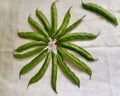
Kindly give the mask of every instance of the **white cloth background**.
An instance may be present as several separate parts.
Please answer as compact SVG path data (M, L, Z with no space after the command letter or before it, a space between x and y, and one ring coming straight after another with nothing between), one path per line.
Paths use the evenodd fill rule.
M30 41L22 39L17 36L17 29L20 31L32 31L32 29L28 23L27 20L28 15L31 14L32 18L38 20L35 15L35 10L37 7L45 13L50 21L50 6L54 0L0 0L0 96L120 96L120 0L82 0L85 2L90 2L98 4L102 6L109 11L115 15L118 19L119 25L116 27L100 16L88 11L84 10L81 6L81 0L60 0L56 3L58 11L59 25L60 25L66 12L68 8L72 6L71 13L71 19L70 24L71 24L81 17L86 14L86 16L84 20L77 28L73 30L73 32L77 31L84 32L89 32L97 34L100 30L100 35L94 40L88 41L74 42L87 49L94 57L99 58L99 60L95 62L89 62L82 58L83 61L91 68L93 72L92 78L90 81L88 75L83 72L81 72L75 67L69 64L68 65L71 69L77 75L81 81L81 85L79 89L76 85L75 85L68 79L66 77L60 69L58 69L58 76L57 85L58 95L53 91L51 87L51 63L46 73L42 79L36 83L32 85L26 90L27 84L30 79L39 69L42 65L43 61L30 72L22 76L22 77L19 81L19 72L22 67L27 63L31 61L35 56L28 59L21 60L13 58L12 53L13 49L24 43Z

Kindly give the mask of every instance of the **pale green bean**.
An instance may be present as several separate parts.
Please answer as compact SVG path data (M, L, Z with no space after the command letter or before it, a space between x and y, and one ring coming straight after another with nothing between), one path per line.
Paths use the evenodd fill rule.
M45 61L41 68L37 74L34 74L36 75L32 77L28 84L28 86L36 82L42 78L46 71L50 62L50 58L51 56L50 52L49 52L46 57Z

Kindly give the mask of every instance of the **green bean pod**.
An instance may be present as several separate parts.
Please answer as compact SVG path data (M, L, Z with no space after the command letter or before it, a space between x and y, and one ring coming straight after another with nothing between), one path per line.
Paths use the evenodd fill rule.
M25 53L20 54L16 53L13 53L14 57L19 58L26 58L34 55L43 50L46 46L42 46L38 47L31 51L29 51Z
M56 38L60 36L58 35L61 35L68 25L70 20L71 14L70 16L70 11L72 7L70 7L66 13L66 14L60 27L54 36Z
M18 36L22 38L35 40L39 41L43 41L48 42L49 40L43 36L37 33L29 32L18 32Z
M119 25L118 24L117 18L105 9L100 6L96 4L90 3L83 3L82 1L82 4L83 8L84 8L91 11L95 12L104 17L109 21L115 25Z
M75 84L79 86L77 87L80 87L80 81L77 76L73 73L62 59L62 58L59 54L57 57L59 65L60 65L60 67L68 78Z
M34 83L35 83L42 78L46 71L50 62L51 55L50 52L49 52L46 57L45 61L41 68L37 74L34 74L36 75L32 77L28 84L28 86Z
M41 26L34 20L29 16L28 19L28 21L31 25L32 26L41 34L48 38L49 38L49 36L46 31L41 27L43 26Z
M41 41L33 41L28 43L27 43L20 46L16 49L14 50L17 52L21 52L30 48L37 46L45 46L49 45L45 42Z
M48 51L48 49L47 49L43 51L35 58L29 63L23 67L20 71L20 74L19 74L21 78L21 74L22 75L26 73L35 67L46 55Z
M58 16L57 12L56 3L58 1L56 1L52 3L51 8L51 36L52 38L55 33L56 33L58 24Z
M69 32L75 28L81 23L83 19L86 15L83 16L83 17L79 19L68 27L65 31L61 32L63 33L57 37L59 38Z
M37 9L36 10L36 15L39 19L43 25L45 30L46 30L50 37L50 27L51 29L50 24L47 18L43 13L43 12Z
M58 39L58 43L59 42L71 41L76 40L91 40L96 38L99 34L99 32L97 35L90 33L82 32L80 33L75 33L67 34Z
M57 79L57 65L58 67L57 62L57 56L53 51L52 53L52 68L51 81L52 89L57 93L56 87Z
M94 59L92 55L87 51L83 48L74 44L68 42L64 42L59 45L61 46L68 49L72 50L76 52L82 56L87 60L91 61L95 61L97 59Z
M72 54L68 52L68 51L61 47L58 47L58 51L70 61L77 66L82 70L86 72L90 77L91 79L92 72L90 68L83 62Z

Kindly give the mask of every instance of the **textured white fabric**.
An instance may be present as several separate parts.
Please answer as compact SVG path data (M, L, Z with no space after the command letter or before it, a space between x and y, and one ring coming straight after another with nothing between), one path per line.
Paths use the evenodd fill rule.
M91 68L93 72L92 78L90 81L88 75L83 72L79 71L74 65L68 64L71 70L78 76L81 81L81 85L79 89L76 85L74 85L69 79L68 80L59 67L58 74L57 85L58 95L53 91L51 87L51 63L46 73L42 79L36 83L32 85L27 89L27 84L30 79L39 69L43 63L43 61L31 71L27 74L23 75L21 79L19 79L19 72L22 67L33 59L35 56L24 60L20 60L13 58L12 53L13 49L26 42L29 42L29 40L20 39L17 35L17 30L22 31L33 31L31 27L27 22L27 18L29 14L37 21L39 21L35 15L35 10L37 7L44 12L50 22L50 6L54 0L0 0L0 56L0 96L120 96L120 40L120 24L116 27L100 16L88 11L84 10L81 6L81 0L60 0L57 4L59 25L59 27L67 10L72 6L71 13L71 19L70 24L71 24L81 17L86 14L86 16L84 20L77 28L72 31L75 32L90 32L96 34L100 31L100 35L95 40L87 41L80 41L75 43L82 47L87 49L94 57L99 58L97 62L89 62L82 58L83 61ZM120 0L84 0L84 2L90 2L98 4L102 6L108 10L112 13L118 18L118 22L120 23Z

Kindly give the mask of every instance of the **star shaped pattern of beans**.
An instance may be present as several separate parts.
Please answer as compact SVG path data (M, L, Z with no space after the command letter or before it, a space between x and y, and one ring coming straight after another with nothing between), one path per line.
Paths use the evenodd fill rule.
M94 59L92 55L87 51L81 47L77 45L70 42L70 41L81 40L90 40L95 39L98 35L99 34L96 35L91 33L83 32L77 32L69 33L80 24L85 16L82 17L78 20L69 26L68 25L71 17L70 12L70 11L72 7L69 8L66 13L62 22L62 23L58 29L58 17L57 13L56 2L53 2L51 6L51 25L47 18L43 13L43 12L38 9L36 9L36 15L42 25L42 26L30 17L32 16L30 14L28 17L28 21L31 26L37 31L35 32L18 32L18 36L25 39L28 39L33 40L28 43L22 45L15 49L13 53L14 57L19 58L27 58L36 54L39 54L34 59L23 67L20 71L19 76L23 75L31 70L45 58L44 62L42 66L38 72L30 80L28 84L28 86L38 81L42 78L46 71L50 62L51 59L52 61L51 81L52 90L53 89L57 94L56 86L57 80L57 76L58 66L59 66L66 76L75 84L79 87L80 85L80 81L78 77L73 73L67 65L68 62L65 59L65 58L80 69L81 70L87 73L90 77L91 79L92 72L90 68L82 61L70 52L69 50L73 51L85 58L86 60L90 61L94 61L97 59ZM28 52L23 52L26 51Z

